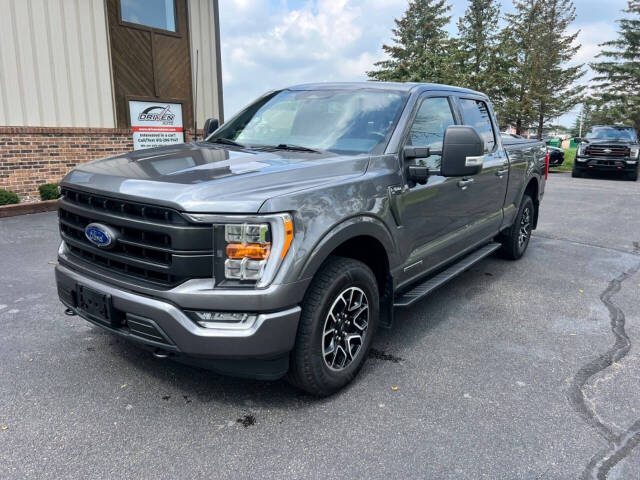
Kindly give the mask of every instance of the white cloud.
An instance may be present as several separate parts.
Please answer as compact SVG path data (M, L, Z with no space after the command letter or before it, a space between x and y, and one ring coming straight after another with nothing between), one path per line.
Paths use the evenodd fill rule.
M265 91L300 83L314 82L366 80L366 71L372 69L375 62L383 58L382 44L390 42L395 18L401 17L409 0L220 0L223 80L225 110L227 118ZM574 62L589 64L600 50L599 44L616 37L615 19L621 16L620 10L626 6L626 0L608 0L612 3L603 9L601 0L575 0L578 16L574 29L581 29L578 41L582 46ZM466 0L448 0L453 5L450 32L455 33L458 16L463 14L467 4ZM503 9L513 10L510 1L503 2Z
M575 63L588 63L593 62L596 56L601 50L600 44L613 39L617 38L617 24L609 22L597 22L581 26L580 32L578 36L577 41L581 47L574 59Z
M389 40L394 18L401 16L406 6L406 0L322 0L299 2L297 8L287 8L287 1L245 0L228 1L220 3L222 62L226 116L229 117L254 98L269 90L299 83L313 82L366 80L366 73L382 55L381 45Z

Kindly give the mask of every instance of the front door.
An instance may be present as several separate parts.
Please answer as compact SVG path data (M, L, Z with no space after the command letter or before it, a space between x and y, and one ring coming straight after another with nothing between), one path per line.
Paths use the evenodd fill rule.
M469 221L469 210L472 205L471 191L460 189L457 178L446 178L439 175L441 155L433 155L425 159L416 159L410 161L429 167L430 175L425 185L406 183L402 192L394 196L395 207L398 212L403 230L403 255L406 260L398 280L399 285L425 274L450 259L456 249L456 235ZM428 147L435 151L441 151L446 127L457 123L453 99L446 95L429 94L421 98L414 117L406 137L406 145L421 147Z

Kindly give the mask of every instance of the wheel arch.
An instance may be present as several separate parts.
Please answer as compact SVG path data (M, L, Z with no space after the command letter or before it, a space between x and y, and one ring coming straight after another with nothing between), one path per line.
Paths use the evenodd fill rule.
M363 262L371 269L376 277L380 298L380 325L385 328L391 328L393 321L393 302L394 282L391 273L392 269L399 264L398 253L394 238L385 224L376 217L368 216L359 216L347 220L333 227L314 247L302 270L302 278L312 278L330 256L342 256L355 259Z
M376 218L368 216L352 217L336 225L319 240L312 250L307 261L302 269L301 278L309 278L313 277L326 260L332 255L352 258L361 261L371 268L376 277L381 296L383 293L396 257L395 241L385 224Z

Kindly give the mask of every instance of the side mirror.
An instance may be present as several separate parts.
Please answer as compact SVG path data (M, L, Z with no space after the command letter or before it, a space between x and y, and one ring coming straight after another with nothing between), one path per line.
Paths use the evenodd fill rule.
M203 134L204 138L206 138L212 133L219 128L219 120L214 118L210 118L205 121L205 123L203 129Z
M584 142L584 139L580 137L574 137L573 141L577 144Z
M467 126L454 125L447 128L444 135L441 165L441 175L447 177L459 177L475 175L482 170L484 159L484 141L473 127Z

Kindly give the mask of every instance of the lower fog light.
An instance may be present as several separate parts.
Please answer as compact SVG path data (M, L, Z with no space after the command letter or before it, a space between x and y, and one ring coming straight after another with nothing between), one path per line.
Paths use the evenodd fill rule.
M246 327L254 323L258 315L241 312L220 312L196 311L191 313L193 313L197 319L196 321L202 328L218 328L228 326Z

